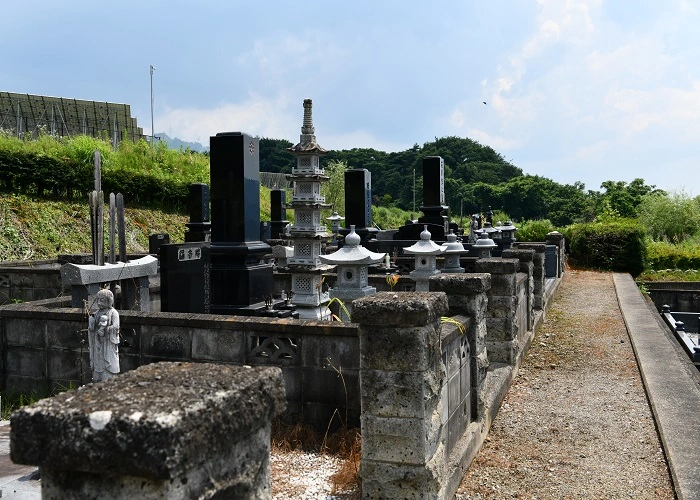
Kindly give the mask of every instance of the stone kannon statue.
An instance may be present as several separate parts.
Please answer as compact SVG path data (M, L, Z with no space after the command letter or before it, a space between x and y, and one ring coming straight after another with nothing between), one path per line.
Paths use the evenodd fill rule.
M114 299L112 292L107 289L102 289L97 294L96 299L98 310L89 315L88 334L92 375L93 382L107 380L120 372L119 355L118 350L120 321L118 311L113 307Z
M471 218L470 223L470 229L468 237L468 243L475 243L478 238L478 236L476 232L479 228L478 214L474 214Z

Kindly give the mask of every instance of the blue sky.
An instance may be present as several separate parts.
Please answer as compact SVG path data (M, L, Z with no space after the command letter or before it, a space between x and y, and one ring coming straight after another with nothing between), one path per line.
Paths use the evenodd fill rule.
M585 182L586 188L598 190L603 180L630 181L638 177L658 187L700 196L700 1L690 0L576 0L314 1L182 1L25 0L2 5L4 51L0 68L0 90L4 91L127 103L147 135L151 131L149 65L156 67L153 77L155 131L208 145L208 137L222 131L239 131L298 142L305 98L313 99L314 123L319 144L328 149L368 147L396 152L444 136L468 137L492 147L526 173L547 177L561 183Z

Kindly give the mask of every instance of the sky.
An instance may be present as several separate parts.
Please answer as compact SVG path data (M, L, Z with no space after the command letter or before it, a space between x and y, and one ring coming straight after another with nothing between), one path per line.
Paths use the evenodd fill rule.
M587 189L598 190L605 180L629 182L636 178L666 190L700 196L700 11L700 0L392 0L316 1L160 0L107 2L103 0L9 0L2 6L4 48L0 68L0 91L23 93L129 104L145 134L151 135L151 82L153 90L153 120L155 132L206 145L217 132L236 131L298 143L303 114L303 99L313 99L313 118L318 143L326 149L373 148L387 152L400 151L446 136L466 137L491 147L527 174L543 176L562 184L584 183Z

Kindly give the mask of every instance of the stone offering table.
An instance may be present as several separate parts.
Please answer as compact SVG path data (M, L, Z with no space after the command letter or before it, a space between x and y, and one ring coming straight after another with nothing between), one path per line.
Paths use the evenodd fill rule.
M72 307L83 307L83 300L87 300L88 304L92 305L97 293L105 283L133 280L137 282L137 299L135 303L136 309L142 311L148 311L150 303L149 294L149 276L158 274L158 259L149 255L139 259L111 264L98 265L90 264L83 265L69 263L61 266L61 275L64 286L70 286L72 293ZM121 307L121 309L131 309L131 307Z
M70 499L97 498L125 499L254 498L270 498L269 452L271 419L285 409L285 393L280 369L208 364L174 363L158 363L145 366L102 383L92 384L38 402L14 413L11 418L11 458L16 463L40 466L43 498Z

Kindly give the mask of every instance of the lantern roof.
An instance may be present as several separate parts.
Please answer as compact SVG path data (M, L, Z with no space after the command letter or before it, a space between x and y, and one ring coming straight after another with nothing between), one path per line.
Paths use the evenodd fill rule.
M403 249L404 253L415 255L439 255L445 252L445 248L437 244L431 240L431 234L428 230L426 224L423 231L420 234L420 240L413 245Z
M455 235L453 230L450 230L450 232L447 236L447 242L442 245L445 250L445 254L457 254L466 253L469 251L466 250L461 242L457 241L457 235Z
M345 242L344 246L331 254L318 256L324 264L339 265L366 265L380 263L384 258L387 253L378 253L372 252L360 245L361 239L359 235L355 232L355 225L350 225L350 232L345 238Z

